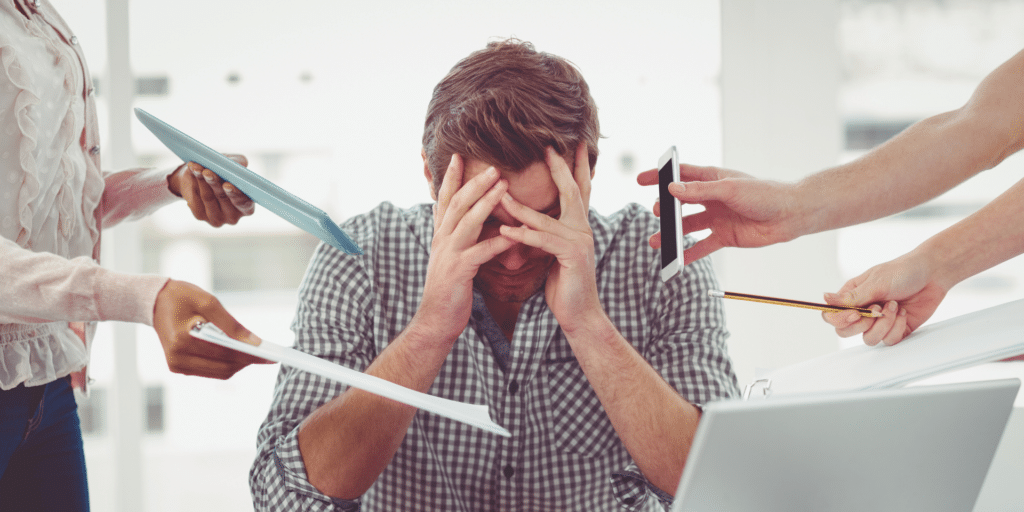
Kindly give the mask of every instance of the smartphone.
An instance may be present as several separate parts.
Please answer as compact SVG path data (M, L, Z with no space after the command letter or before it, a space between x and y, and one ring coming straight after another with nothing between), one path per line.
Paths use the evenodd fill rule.
M679 171L677 154L675 146L671 146L661 157L658 164L661 237L661 257L662 261L661 276L662 280L666 281L679 273L683 265L683 235L680 202L668 192L668 185L674 181L679 182Z

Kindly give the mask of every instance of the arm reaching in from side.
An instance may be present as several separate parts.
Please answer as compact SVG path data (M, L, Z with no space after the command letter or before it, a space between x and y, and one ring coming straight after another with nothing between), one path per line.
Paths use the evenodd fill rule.
M847 337L863 333L864 342L872 346L881 341L890 346L899 342L930 318L948 291L959 282L1024 252L1024 180L1021 180L982 209L927 240L908 254L876 266L848 282L835 294L825 294L825 300L831 304L848 306L869 304L886 301L883 318L854 318L850 312L824 313L823 318L835 327L840 336Z
M1022 50L986 77L963 107L922 120L885 143L852 162L812 174L792 185L755 179L745 174L720 168L680 165L681 185L669 185L669 192L683 203L702 204L706 211L684 217L684 228L688 231L711 229L712 235L687 252L686 263L707 255L723 247L760 247L790 240L805 235L852 225L884 217L916 206L945 192L981 171L992 168L1010 155L1024 148L1024 85L1019 77L1024 76L1024 54ZM657 185L657 170L648 170L636 178L640 185ZM652 247L660 247L660 236L651 239Z

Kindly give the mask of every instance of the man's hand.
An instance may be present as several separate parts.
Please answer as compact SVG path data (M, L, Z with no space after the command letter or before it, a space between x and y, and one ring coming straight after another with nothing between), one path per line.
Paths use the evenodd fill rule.
M825 293L825 301L834 305L864 307L873 303L871 310L884 313L882 317L868 318L851 311L822 313L824 320L834 326L838 335L848 337L863 333L863 342L872 346L882 342L890 346L898 343L930 318L948 291L929 278L928 265L919 258L914 251L892 261L878 265L849 281L836 293ZM877 303L885 303L885 308L880 307Z
M760 180L740 172L714 167L703 167L679 164L682 184L674 183L669 185L669 192L683 203L700 204L705 207L705 211L684 216L682 220L685 233L711 229L710 235L685 252L684 265L706 256L723 247L761 247L791 240L802 234L794 226L794 186L768 180ZM645 186L658 184L658 175L656 169L643 172L637 176L638 183ZM650 244L655 250L661 246L660 231L651 237ZM660 203L654 205L654 215L660 215Z
M501 225L501 234L517 242L544 250L558 259L550 271L545 286L546 301L564 331L571 333L582 327L593 324L594 319L604 315L597 293L594 242L588 218L591 173L586 144L582 142L575 153L575 170L570 170L568 163L549 146L546 150L546 161L558 190L561 214L557 220L527 207L507 194L502 196L502 204L506 211L524 225L515 227Z
M163 346L169 369L175 373L222 379L227 379L249 364L271 362L192 337L189 332L198 322L212 322L232 338L257 346L261 340L241 325L228 313L214 296L190 283L170 280L157 296L153 319L154 327Z
M483 224L508 189L507 181L499 179L500 173L493 167L478 175L463 185L463 163L460 155L454 154L438 191L438 200L434 209L434 231L423 297L415 321L425 322L431 332L439 332L441 340L452 341L466 328L472 308L473 280L480 266L514 245L513 240L500 236L478 242Z
M171 192L185 199L195 218L207 222L216 228L226 224L235 225L241 217L254 214L255 204L251 199L229 183L223 181L213 172L194 162L188 162L169 177L168 184ZM244 166L248 164L247 159L241 155L225 155Z

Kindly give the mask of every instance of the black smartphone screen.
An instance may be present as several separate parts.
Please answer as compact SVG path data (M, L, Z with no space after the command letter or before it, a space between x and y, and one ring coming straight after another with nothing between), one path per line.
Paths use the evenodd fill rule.
M675 206L676 198L669 193L668 186L675 178L676 168L674 160L670 159L659 170L660 219L662 267L666 267L680 256L677 254L676 223L682 222L675 213Z

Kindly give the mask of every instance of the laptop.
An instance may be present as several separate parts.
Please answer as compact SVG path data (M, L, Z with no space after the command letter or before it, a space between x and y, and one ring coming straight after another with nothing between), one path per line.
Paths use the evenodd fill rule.
M754 401L730 400L706 405L672 507L671 512L865 512L969 512L974 506L1009 417L1021 381L1015 379L999 380L881 390L776 397Z

